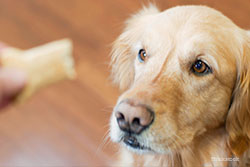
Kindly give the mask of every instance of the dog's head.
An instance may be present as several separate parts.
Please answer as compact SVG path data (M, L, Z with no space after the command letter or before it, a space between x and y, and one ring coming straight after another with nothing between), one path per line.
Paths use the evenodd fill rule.
M240 154L249 146L250 128L250 34L246 31L239 28L231 21L219 12L210 8L201 6L189 6L177 7L161 12L155 7L151 6L142 10L127 21L125 30L114 43L112 54L112 71L114 82L118 84L123 92L118 101L111 118L111 129L110 136L113 141L122 143L132 150L139 152L145 152L150 151L160 153L166 153L170 150L176 150L189 144L197 137L224 125L229 135L229 143L235 153Z

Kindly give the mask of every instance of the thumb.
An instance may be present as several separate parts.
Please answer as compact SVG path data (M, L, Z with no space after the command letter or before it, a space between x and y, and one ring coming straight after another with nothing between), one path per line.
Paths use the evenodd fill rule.
M4 68L0 69L0 107L2 103L5 103L14 97L18 93L22 90L26 83L26 76L23 72L13 69Z

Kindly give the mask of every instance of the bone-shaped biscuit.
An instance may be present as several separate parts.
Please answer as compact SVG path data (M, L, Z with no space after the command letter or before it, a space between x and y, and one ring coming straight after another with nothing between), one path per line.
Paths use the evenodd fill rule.
M26 50L22 50L10 47L7 47L1 50L0 54L0 58L1 66L5 67L9 67L19 69L27 74L28 79L27 84L20 94L16 98L16 102L20 103L25 100L38 90L43 87L61 80L67 79L71 79L75 78L76 74L74 67L74 61L72 55L72 44L71 40L67 39L56 41L40 46L30 49Z

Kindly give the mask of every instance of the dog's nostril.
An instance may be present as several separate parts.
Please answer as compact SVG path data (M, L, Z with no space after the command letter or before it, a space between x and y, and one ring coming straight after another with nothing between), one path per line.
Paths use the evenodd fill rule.
M125 116L120 112L116 112L115 115L117 119L117 120L121 120L121 121L125 120Z
M121 130L122 129L124 131L129 131L129 122L126 121L126 118L124 114L118 111L115 113L115 116L117 120L117 122Z
M132 126L133 125L139 126L140 124L140 118L136 117L135 117L132 122Z

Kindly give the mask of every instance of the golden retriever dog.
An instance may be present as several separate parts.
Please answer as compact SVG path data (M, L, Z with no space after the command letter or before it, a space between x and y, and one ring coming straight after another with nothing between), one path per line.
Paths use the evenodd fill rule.
M149 5L127 20L124 31L113 44L111 63L113 80L123 92L119 98L111 117L110 130L111 141L121 144L121 155L120 166L154 166L197 167L201 166L208 167L215 167L250 166L249 148L250 144L250 32L242 29L237 26L220 12L205 6L179 6L161 12L153 5Z

